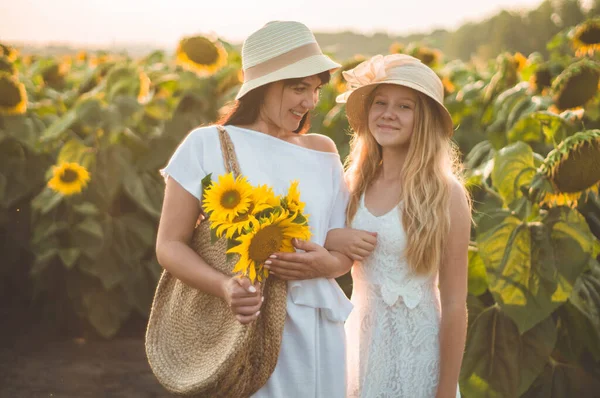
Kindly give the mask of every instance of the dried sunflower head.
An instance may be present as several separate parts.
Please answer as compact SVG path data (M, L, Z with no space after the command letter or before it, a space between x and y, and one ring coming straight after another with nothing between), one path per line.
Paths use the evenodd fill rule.
M14 76L5 72L0 72L0 114L9 115L24 114L27 109L27 94L24 85Z
M563 205L575 207L582 196L586 196L593 192L597 193L600 186L600 130L588 130L569 137L560 143L557 148L549 153L532 183L532 190L537 196L540 202L551 207Z
M578 56L589 55L593 55L596 51L600 50L600 18L595 18L586 21L576 26L570 33L571 43Z
M556 106L559 110L564 110L574 108L585 105L585 103L594 97L598 91L598 87L600 80L600 66L598 63L588 59L582 59L570 65L554 80L551 90L553 94L553 99Z

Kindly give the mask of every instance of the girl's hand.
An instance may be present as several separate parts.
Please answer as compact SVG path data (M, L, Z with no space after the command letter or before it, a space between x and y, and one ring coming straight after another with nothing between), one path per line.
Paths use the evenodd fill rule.
M368 257L375 247L377 242L377 233L368 231L349 228L331 229L328 233L325 244L326 249L339 252L345 255L355 261L361 261Z
M243 324L247 324L252 322L258 318L263 300L260 283L257 281L253 286L247 277L234 276L228 279L223 286L224 298L238 321Z
M270 259L266 261L264 267L269 269L270 273L283 280L303 280L321 277L330 277L335 274L340 265L338 259L333 256L328 250L317 244L312 242L293 239L292 242L295 248L305 251L291 253L285 252L273 254Z

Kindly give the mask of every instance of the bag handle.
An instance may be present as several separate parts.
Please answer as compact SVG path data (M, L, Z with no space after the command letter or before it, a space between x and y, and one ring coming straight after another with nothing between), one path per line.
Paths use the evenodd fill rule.
M227 173L233 172L234 177L238 177L241 173L239 164L236 155L234 146L228 133L223 126L217 125L217 129L219 133L219 139L221 147L221 150L225 167Z

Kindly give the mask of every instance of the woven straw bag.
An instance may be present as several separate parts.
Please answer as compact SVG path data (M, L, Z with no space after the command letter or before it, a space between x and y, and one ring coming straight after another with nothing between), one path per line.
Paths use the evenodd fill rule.
M259 318L247 326L240 324L235 318L231 310L223 299L204 293L185 284L164 270L157 286L147 327L145 344L148 361L157 379L167 390L178 395L198 397L247 397L253 394L265 384L275 368L278 358L286 315L287 286L285 281L275 278L267 278L263 283L264 300ZM194 231L191 246L209 265L228 275L233 275L232 270L238 257L226 261L227 240L223 237L212 245L208 218L200 222ZM237 176L240 172L232 142L225 129L218 125L220 143L226 170Z

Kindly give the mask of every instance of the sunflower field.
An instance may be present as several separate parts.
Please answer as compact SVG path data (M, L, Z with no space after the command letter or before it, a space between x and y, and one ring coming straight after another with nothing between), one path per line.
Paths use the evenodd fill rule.
M595 396L600 387L600 19L590 19L557 35L546 45L550 55L502 53L488 62L467 62L446 59L441 51L416 44L391 46L390 51L412 54L431 66L444 81L446 102L457 126L454 138L464 157L465 177L474 200L474 225L469 253L469 330L460 383L463 397L548 397ZM117 53L81 53L74 56L48 57L21 54L9 45L0 43L0 282L12 292L26 289L32 302L41 303L56 323L77 319L107 339L114 336L132 315L146 317L161 269L153 252L165 183L158 173L185 135L196 126L214 123L234 98L241 81L240 50L221 40L197 36L182 38L174 56L157 51L137 60ZM343 106L334 99L346 87L339 71L324 89L312 121L312 131L329 135L336 143L342 157L348 155L349 129ZM364 59L359 55L345 62L343 70L352 68ZM342 276L340 283L349 294L352 281ZM14 276L25 273L25 280Z

